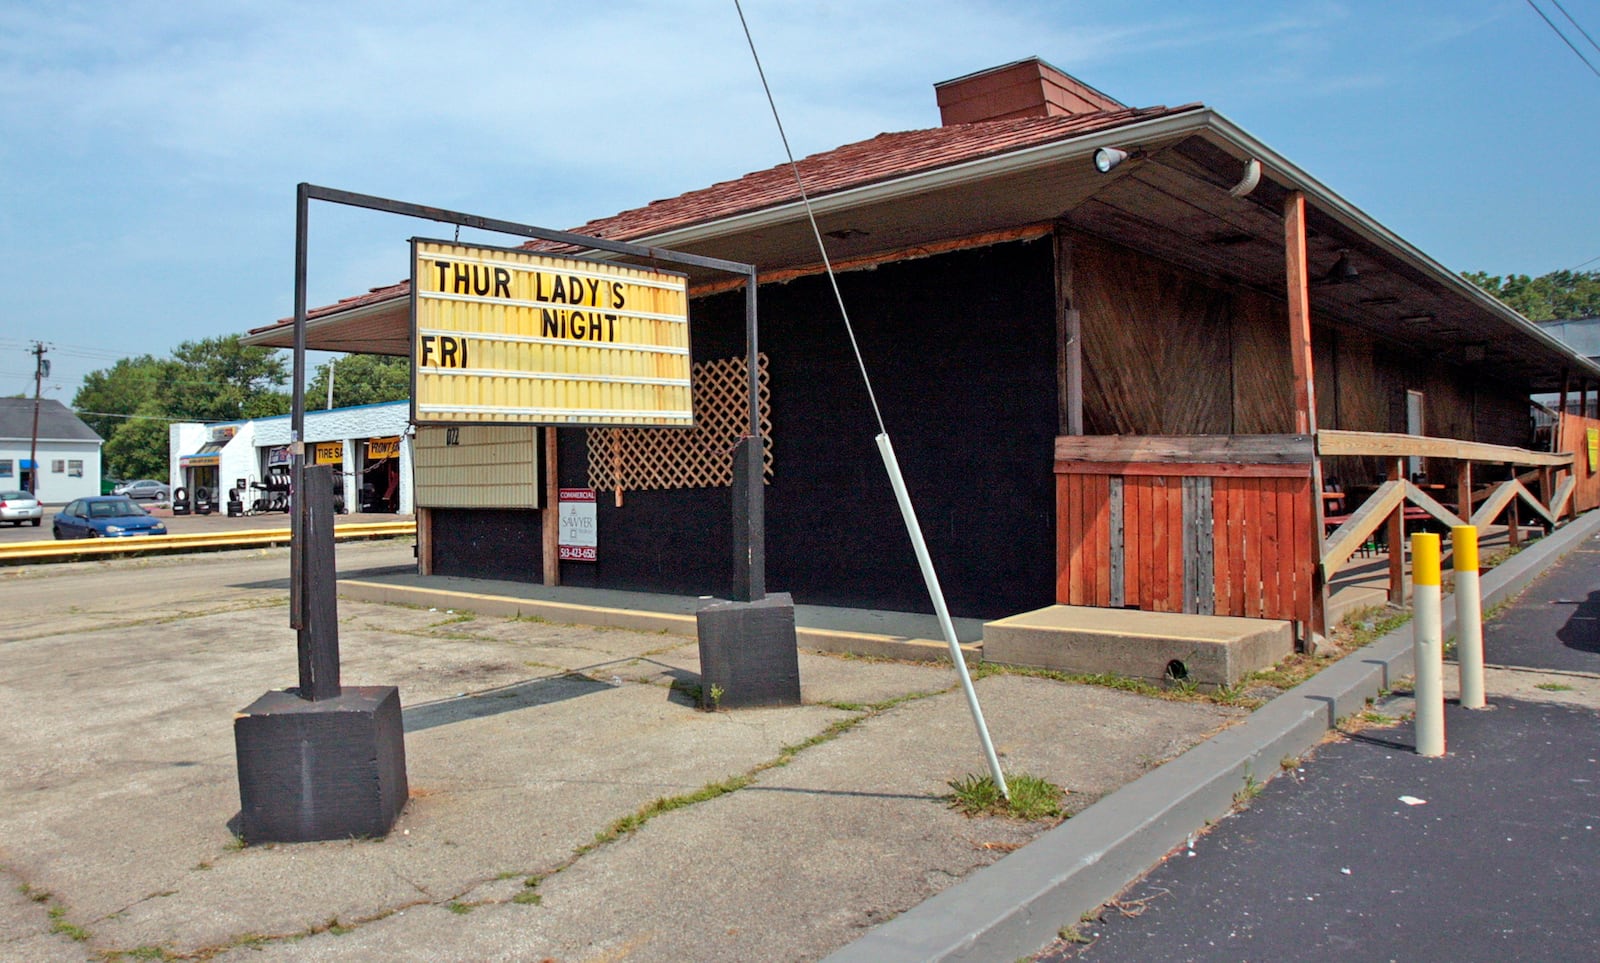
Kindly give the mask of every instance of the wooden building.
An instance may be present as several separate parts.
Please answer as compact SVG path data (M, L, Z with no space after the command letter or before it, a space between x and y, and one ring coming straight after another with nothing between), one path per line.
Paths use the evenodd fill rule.
M1319 630L1325 579L1376 532L1393 531L1418 510L1443 519L1524 510L1550 517L1600 503L1592 466L1530 449L1530 393L1590 390L1600 369L1440 265L1206 105L1133 109L1036 59L936 84L942 126L876 136L798 162L889 433L893 438L954 613L991 619L1057 602L1292 619ZM787 164L579 226L575 232L753 263L758 267L766 462L767 585L804 603L926 611L929 605L873 441L878 428L790 169ZM495 508L418 508L425 572L715 596L730 586L730 453L744 404L743 293L711 274L691 276L696 429L543 429L538 498ZM408 355L407 283L400 283L311 312L307 340L311 348ZM561 562L554 557L554 490L582 486L600 491L596 562ZM290 328L282 322L251 332L250 343L287 346Z

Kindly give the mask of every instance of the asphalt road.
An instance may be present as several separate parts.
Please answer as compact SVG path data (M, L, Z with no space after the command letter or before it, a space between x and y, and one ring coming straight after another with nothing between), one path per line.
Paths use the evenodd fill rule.
M1044 961L1425 960L1593 960L1600 956L1600 914L1593 894L1600 889L1600 710L1600 623L1592 614L1600 595L1595 541L1567 556L1491 626L1489 661L1519 667L1490 673L1490 710L1473 712L1447 705L1448 756L1435 760L1418 757L1410 724L1369 726L1324 746L1291 773L1268 784L1247 808L1175 852L1078 931L1037 958ZM1410 707L1403 701L1383 711L1401 713Z

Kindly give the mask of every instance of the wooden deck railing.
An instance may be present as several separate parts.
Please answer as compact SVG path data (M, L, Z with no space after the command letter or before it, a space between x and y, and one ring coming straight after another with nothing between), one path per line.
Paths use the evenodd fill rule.
M1509 510L1513 541L1518 524L1516 506L1524 503L1547 527L1554 527L1568 507L1576 484L1572 452L1537 452L1519 448L1475 442L1400 434L1325 430L1318 433L1316 443L1319 456L1378 456L1393 461L1389 480L1383 482L1324 542L1319 558L1324 579L1329 579L1385 524L1390 525L1389 544L1403 544L1404 506L1413 505L1445 526L1471 524L1482 528ZM1411 456L1457 461L1458 483L1455 511L1403 477L1403 462ZM1510 467L1511 477L1477 489L1471 485L1471 464L1484 463ZM1539 495L1535 495L1515 472L1516 468L1533 468L1539 481ZM1398 571L1401 561L1396 552L1391 559L1391 595L1398 595ZM1558 471L1566 474L1558 483L1554 478Z
M1518 505L1526 505L1543 524L1553 527L1572 506L1574 456L1457 440L1394 434L1326 430L1309 435L1187 436L1062 436L1056 442L1058 564L1056 598L1064 604L1295 620L1320 633L1326 582L1386 523L1389 545L1403 544L1407 506L1443 525L1488 524L1506 512L1515 538ZM1335 531L1325 535L1319 482L1322 456L1377 456L1391 463L1390 478L1377 486ZM1458 486L1453 504L1436 489L1431 492L1404 477L1404 460L1413 456L1456 461ZM1472 465L1510 466L1509 477L1475 489L1471 483ZM1391 598L1404 595L1403 553L1391 553ZM1533 469L1520 479L1516 469Z

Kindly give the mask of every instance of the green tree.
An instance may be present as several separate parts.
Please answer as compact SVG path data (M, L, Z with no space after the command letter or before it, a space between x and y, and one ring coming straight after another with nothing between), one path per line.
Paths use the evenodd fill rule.
M162 397L164 410L177 420L200 421L240 420L288 413L291 396L278 388L289 379L286 361L276 349L243 345L238 335L182 342L174 351Z
M169 448L169 421L154 401L148 402L130 417L125 419L102 448L104 471L109 476L125 479L152 478L163 480L168 478L170 457Z
M123 478L168 477L168 425L174 421L233 421L288 413L291 396L277 388L288 380L286 361L277 350L243 345L237 336L183 342L165 359L147 355L120 360L110 368L89 373L72 401L81 418L105 440L103 450L105 473Z
M126 416L139 410L148 403L158 401L166 371L164 362L149 354L137 357L121 359L109 369L97 370L86 375L71 404L80 418L108 443L126 421Z
M307 409L321 409L327 405L328 378L331 370L333 377L333 408L406 400L410 395L410 359L406 357L354 354L335 359L317 367L306 393Z
M1536 278L1520 274L1495 276L1482 272L1464 272L1462 276L1533 321L1562 320L1600 316L1600 271L1577 272L1559 269Z

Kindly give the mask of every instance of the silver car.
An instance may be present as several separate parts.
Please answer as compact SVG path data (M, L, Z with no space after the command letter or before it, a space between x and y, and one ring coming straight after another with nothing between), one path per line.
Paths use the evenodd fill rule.
M164 503L170 500L170 493L168 485L159 481L146 479L122 483L114 488L113 494L125 496L136 501L147 500Z
M0 522L9 522L19 527L26 521L36 527L41 524L42 514L42 506L35 496L25 491L0 491Z

